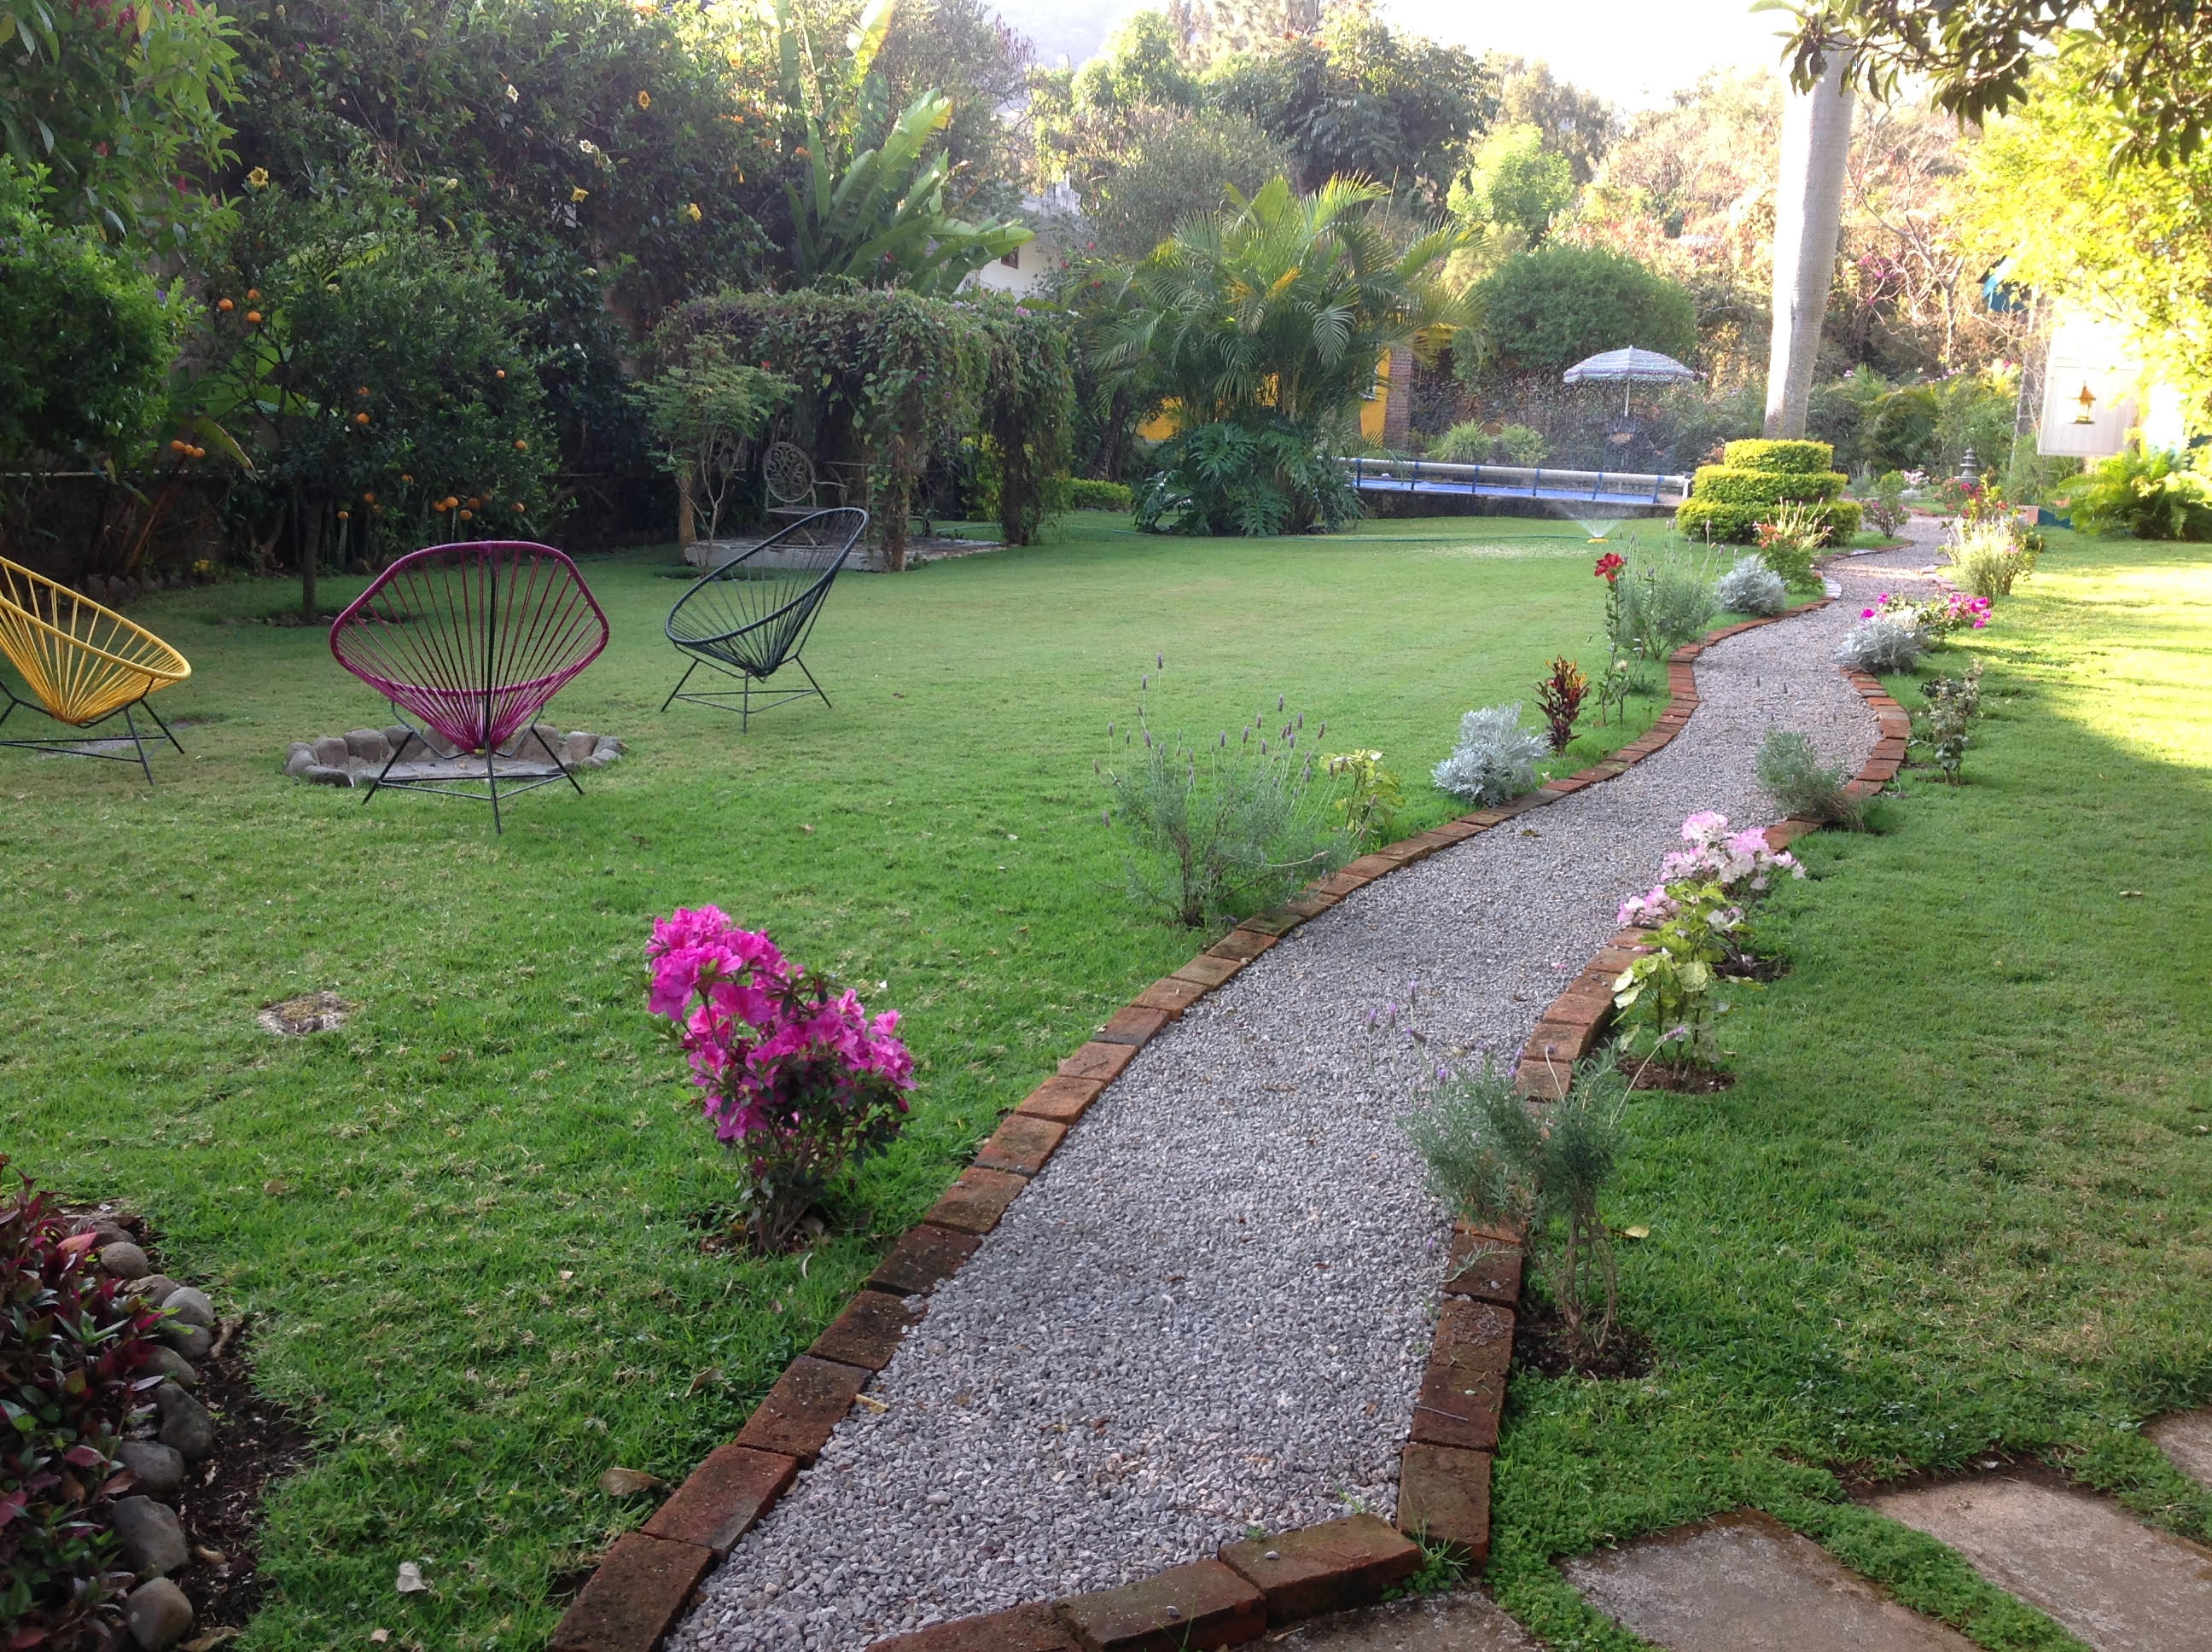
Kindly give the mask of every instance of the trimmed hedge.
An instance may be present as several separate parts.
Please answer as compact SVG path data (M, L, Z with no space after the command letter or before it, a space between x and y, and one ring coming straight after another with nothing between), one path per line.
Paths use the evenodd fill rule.
M1710 526L1711 539L1717 543L1750 544L1755 541L1758 525L1773 516L1771 507L1735 503L1693 496L1678 507L1675 519L1677 531L1688 538L1704 540ZM1829 532L1829 545L1844 546L1860 529L1863 512L1859 502L1836 499L1817 507Z
M1073 478L1068 483L1068 502L1071 508L1117 512L1127 512L1133 508L1132 489L1127 483L1086 478Z
M1692 495L1717 502L1770 508L1786 501L1819 502L1838 498L1849 478L1836 471L1786 471L1709 465L1697 471Z
M1813 440L1747 439L1726 442L1723 451L1723 463L1727 467L1774 472L1828 472L1833 466L1833 444Z

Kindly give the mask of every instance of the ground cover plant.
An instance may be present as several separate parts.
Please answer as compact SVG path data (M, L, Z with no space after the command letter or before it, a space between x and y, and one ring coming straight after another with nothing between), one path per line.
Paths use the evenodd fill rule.
M1599 639L1602 592L1571 525L1496 519L1374 522L1332 540L1170 540L1086 513L1048 544L840 581L806 656L835 701L738 723L700 708L659 709L679 668L659 629L681 584L667 547L581 563L614 628L610 651L554 703L557 720L629 741L622 764L516 805L502 837L465 805L305 787L279 773L290 739L382 721L386 708L333 666L319 632L248 623L296 606L289 581L239 582L162 595L133 609L192 659L194 676L162 701L190 755L159 760L154 787L112 766L0 754L0 1135L21 1166L69 1197L126 1196L158 1224L170 1254L247 1313L259 1385L307 1419L320 1445L310 1468L272 1493L259 1564L273 1588L241 1651L341 1645L384 1626L398 1645L540 1646L590 1559L653 1505L610 1497L596 1482L616 1465L678 1479L725 1439L997 1120L1121 1002L1189 957L1199 938L1124 898L1122 843L1099 818L1098 730L1129 711L1133 665L1165 653L1182 703L1231 728L1278 693L1328 717L1316 751L1371 750L1407 781L1395 833L1418 833L1462 807L1423 783L1469 706L1519 698L1553 655ZM734 1176L644 995L649 922L706 902L901 1017L917 1082L899 1137L830 1200L829 1231L807 1251L770 1256L701 1243L730 1221ZM255 1023L262 1005L325 989L354 1007L339 1030L278 1041ZM1538 771L1577 769L1644 732L1662 702L1647 695ZM399 1563L420 1566L427 1592L393 1593ZM348 599L362 581L332 577L324 598Z
M1960 1468L2006 1454L2041 1454L2177 1532L2212 1537L2212 1502L2136 1431L2142 1419L2212 1398L2212 1185L2203 1173L2212 1118L2206 737L2212 732L2212 573L2183 551L2056 535L2043 566L1975 646L1985 665L1971 784L1954 789L1915 768L1881 836L1822 833L1797 846L1814 876L1773 890L1759 925L1791 960L1790 974L1741 1003L1726 1027L1738 1083L1717 1096L1640 1096L1630 1108L1607 1218L1649 1233L1619 1253L1623 1317L1651 1338L1656 1367L1645 1381L1596 1383L1515 1375L1494 1477L1492 1587L1548 1643L1620 1651L1636 1643L1588 1609L1562 1582L1550 1559L1746 1504L1768 1509L1900 1596L1992 1648L2073 1648L2045 1619L2002 1598L1942 1546L1839 1500L1840 1479Z

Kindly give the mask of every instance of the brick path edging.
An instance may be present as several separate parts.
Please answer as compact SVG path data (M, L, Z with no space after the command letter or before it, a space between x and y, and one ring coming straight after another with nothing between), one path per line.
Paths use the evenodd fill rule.
M786 1370L738 1435L696 1468L645 1523L612 1545L553 1633L550 1652L653 1652L709 1572L812 1461L924 1311L907 1307L957 1271L1140 1047L1289 932L1384 875L1622 773L1672 742L1698 706L1693 662L1707 647L1734 635L1825 607L1828 597L1720 629L1668 657L1669 704L1644 735L1596 764L1360 857L1277 908L1255 916L1136 996L1003 1120L950 1190L897 1242L838 1318ZM1116 1589L956 1621L875 1643L881 1652L1147 1652L1237 1645L1282 1624L1371 1602L1419 1567L1421 1551L1404 1532L1451 1548L1479 1569L1489 1550L1489 1479L1510 1361L1523 1255L1517 1235L1455 1224L1453 1266L1401 1467L1397 1529L1365 1514L1274 1534ZM1589 969L1541 1018L1529 1047L1553 1062L1594 1045L1603 1016L1583 1017Z

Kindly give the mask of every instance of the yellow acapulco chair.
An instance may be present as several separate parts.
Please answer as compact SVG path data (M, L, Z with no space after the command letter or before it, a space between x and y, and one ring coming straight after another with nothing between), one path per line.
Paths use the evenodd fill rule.
M0 740L0 745L139 762L149 783L153 777L133 708L144 708L171 745L183 751L169 728L147 702L148 695L189 677L191 667L178 651L142 627L51 579L0 557L0 652L21 676L33 699L26 700L0 681L8 704L0 712L0 725L19 707L41 712L61 724L84 731L121 715L129 732L130 753L103 749L79 737Z

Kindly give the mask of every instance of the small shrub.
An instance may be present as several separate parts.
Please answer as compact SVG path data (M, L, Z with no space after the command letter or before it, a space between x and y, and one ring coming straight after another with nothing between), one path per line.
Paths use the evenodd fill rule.
M1903 474L1894 469L1883 471L1873 483L1870 497L1863 502L1864 520L1887 537L1894 537L1909 521L1911 514L1905 500L1906 485Z
M2202 540L2212 538L2212 481L2186 467L2186 459L2172 452L2134 447L2107 459L2059 490L2077 528L2095 534L2124 533L2154 540Z
M1618 650L1649 660L1663 659L1678 647L1702 637L1717 611L1710 564L1698 558L1674 557L1633 561L1613 580L1607 613L1608 639Z
M1845 634L1834 649L1833 659L1848 668L1875 674L1893 674L1913 670L1927 647L1915 625L1900 618L1880 615L1862 621Z
M2016 581L2032 574L2045 545L2040 535L2020 531L2015 525L2000 521L1960 525L1955 530L1949 553L1957 581L1976 597L1987 600L2010 594Z
M838 1175L889 1144L902 1126L914 1073L911 1056L896 1035L896 1012L868 1017L857 996L829 977L791 965L765 934L742 930L711 905L655 921L647 956L653 968L648 1008L672 1022L717 1136L744 1164L738 1201L748 1239L759 1249L784 1249L801 1219Z
M1724 610L1763 616L1777 615L1789 605L1790 595L1786 580L1769 568L1758 553L1742 556L1730 570L1721 576L1715 587L1717 604Z
M1960 784L1964 753L1970 743L1970 726L1980 714L1979 695L1982 663L1975 659L1960 677L1935 677L1923 689L1926 705L1923 716L1923 739L1947 784Z
M1930 600L1916 603L1889 592L1881 592L1874 604L1862 610L1862 619L1888 617L1911 627L1928 647L1941 647L1958 629L1986 628L1991 606L1989 598L1970 597L1957 592L1947 592Z
M1817 583L1814 560L1820 549L1831 542L1831 527L1824 514L1808 507L1792 504L1784 506L1756 527L1757 553L1767 567L1791 586L1811 587Z
M1620 1151L1627 1088L1610 1063L1578 1064L1565 1096L1536 1115L1514 1090L1510 1076L1486 1060L1481 1069L1449 1076L1407 1123L1408 1136L1427 1164L1430 1187L1461 1214L1484 1224L1525 1231L1536 1274L1557 1307L1570 1341L1588 1352L1603 1350L1618 1314L1618 1285L1609 1234L1599 1205Z
M1472 710L1464 715L1453 754L1437 765L1432 775L1435 785L1448 793L1480 805L1504 802L1529 789L1534 785L1534 765L1547 753L1546 741L1520 727L1518 703Z
M1755 762L1756 778L1785 815L1858 829L1863 824L1863 804L1846 792L1848 779L1842 767L1822 765L1810 739L1802 733L1770 727Z
M24 1181L0 1202L0 1415L9 1425L0 1428L0 1619L11 1631L10 1646L69 1643L76 1625L106 1606L112 1595L114 1543L103 1512L117 1450L146 1382L157 1317L123 1295L123 1283L99 1271L91 1255L96 1236L70 1234L70 1223L52 1198Z
M1118 821L1132 841L1128 887L1133 899L1164 904L1182 924L1196 928L1226 914L1237 904L1265 905L1346 859L1344 836L1331 827L1315 779L1313 758L1297 750L1304 717L1285 712L1279 696L1279 723L1257 715L1233 739L1224 730L1215 741L1188 744L1178 737L1154 734L1146 702L1140 699L1137 728L1121 737L1132 761L1126 771L1098 767L1115 799L1105 813L1108 824ZM1150 694L1150 675L1141 680L1140 693Z
M1667 885L1664 892L1672 910L1651 935L1651 951L1637 957L1613 982L1613 1002L1626 1051L1644 1054L1647 1060L1674 1061L1697 1066L1717 1066L1716 1023L1729 1007L1717 998L1720 979L1715 968L1729 953L1720 937L1741 920L1741 914L1718 884L1683 881Z
M1563 752L1573 738L1574 726L1589 686L1587 677L1572 661L1560 656L1551 660L1549 675L1534 686L1539 708L1545 717L1551 750L1554 755Z
M1382 764L1382 753L1376 750L1358 750L1327 756L1323 762L1324 772L1331 778L1346 782L1346 790L1332 805L1341 817L1343 830L1356 845L1389 841L1405 804L1400 780Z
M1493 433L1486 430L1480 421L1467 421L1453 426L1437 441L1431 456L1438 460L1456 464L1530 466L1540 465L1547 456L1548 446L1542 434L1529 426L1507 422Z
M1152 456L1157 468L1135 493L1135 519L1141 530L1201 537L1230 534L1261 538L1319 528L1334 532L1362 513L1358 495L1341 467L1320 450L1313 434L1279 418L1252 424L1220 421L1196 426L1163 442Z
M1087 478L1072 478L1067 483L1069 508L1127 513L1132 508L1133 494L1130 486L1122 483Z

